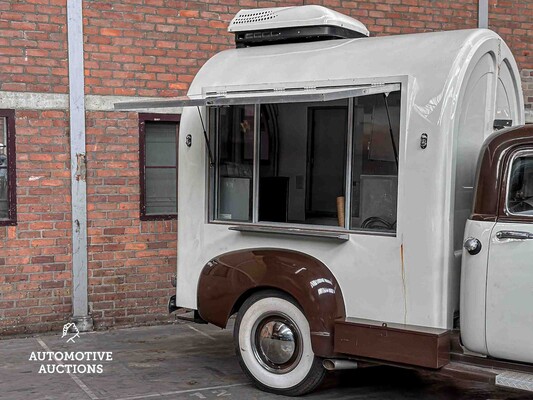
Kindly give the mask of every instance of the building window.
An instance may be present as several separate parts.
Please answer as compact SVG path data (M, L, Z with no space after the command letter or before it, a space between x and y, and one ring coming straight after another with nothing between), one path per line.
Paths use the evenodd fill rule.
M211 220L218 222L272 224L286 224L295 227L310 227L356 231L371 231L391 234L396 233L398 180L398 147L400 139L400 90L386 94L375 94L332 101L210 107L210 130L215 142L215 166L212 178Z
M15 114L14 110L0 110L0 226L5 225L16 225L16 169L15 165L16 161L15 152Z
M140 216L142 220L174 219L177 217L178 139L180 115L148 114L139 114L140 142Z

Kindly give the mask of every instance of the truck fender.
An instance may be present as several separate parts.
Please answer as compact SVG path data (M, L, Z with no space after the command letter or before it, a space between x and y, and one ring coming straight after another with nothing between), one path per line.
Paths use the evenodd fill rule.
M342 293L337 281L326 265L311 256L295 251L282 249L258 248L235 251L220 255L209 261L203 268L198 285L198 311L203 320L225 329L229 317L236 312L242 304L252 293L264 289L276 289L291 295L300 306L310 325L312 347L315 354L322 357L333 356L333 344L334 320L345 317L345 307Z

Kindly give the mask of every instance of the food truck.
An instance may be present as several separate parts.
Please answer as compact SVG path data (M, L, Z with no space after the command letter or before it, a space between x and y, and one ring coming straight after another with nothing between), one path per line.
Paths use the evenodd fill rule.
M533 264L533 128L525 127L520 77L513 55L503 40L491 30L479 29L373 37L361 22L320 6L241 10L230 23L229 31L235 34L236 48L217 53L199 70L185 98L116 104L117 109L183 107L179 134L178 249L176 292L169 304L170 312L182 307L194 311L194 320L225 328L235 314L234 335L236 354L245 373L263 390L286 395L301 395L318 387L327 370L386 364L441 372L459 371L463 365L491 372L496 384L533 389L533 311Z

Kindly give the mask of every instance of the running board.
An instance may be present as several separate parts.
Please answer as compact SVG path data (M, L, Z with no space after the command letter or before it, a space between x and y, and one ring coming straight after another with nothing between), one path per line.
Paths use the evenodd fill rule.
M496 385L498 386L510 388L523 390L533 392L533 375L519 372L510 371L506 371L497 375L495 381Z
M398 324L354 318L348 318L335 321L334 352L405 365L437 369L449 363L450 357L450 331L445 329L430 328L403 324Z

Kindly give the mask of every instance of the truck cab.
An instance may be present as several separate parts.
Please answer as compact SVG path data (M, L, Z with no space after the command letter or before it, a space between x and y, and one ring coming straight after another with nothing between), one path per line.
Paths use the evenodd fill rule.
M533 299L533 274L530 258L533 254L533 126L524 126L504 130L493 135L485 143L480 152L472 214L467 221L465 231L465 248L462 259L461 300L461 336L464 346L472 351L496 358L533 363L533 315L530 309Z

